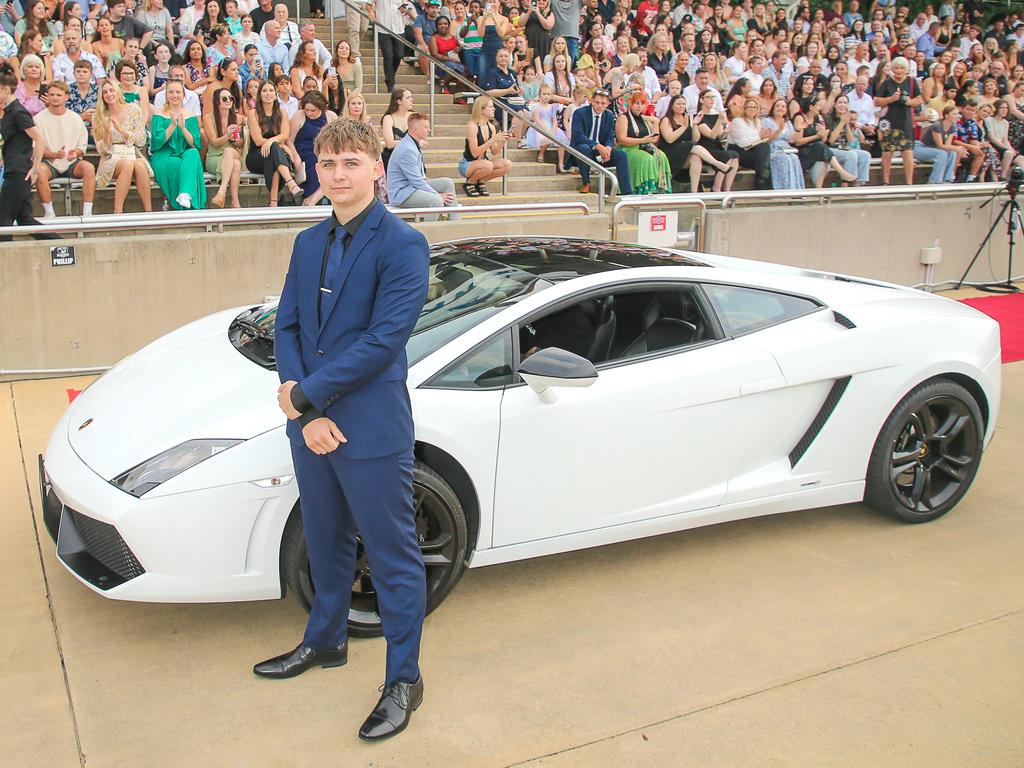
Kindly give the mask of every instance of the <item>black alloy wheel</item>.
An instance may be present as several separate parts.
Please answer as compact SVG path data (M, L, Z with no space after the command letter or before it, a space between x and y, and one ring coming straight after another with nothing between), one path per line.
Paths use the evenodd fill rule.
M938 518L954 507L968 490L979 468L984 434L983 421L977 403L967 390L953 382L941 379L925 383L908 394L894 410L881 430L870 460L864 500L871 506L907 522L924 522Z
M460 579L464 568L468 537L464 512L457 496L443 478L426 465L416 461L413 470L413 485L416 532L426 571L426 610L428 614L441 604ZM286 527L282 542L282 570L287 587L308 613L311 609L315 592L311 575L299 505L295 506ZM352 585L352 599L349 617L349 637L374 637L383 634L369 560L361 541L357 538L357 563Z

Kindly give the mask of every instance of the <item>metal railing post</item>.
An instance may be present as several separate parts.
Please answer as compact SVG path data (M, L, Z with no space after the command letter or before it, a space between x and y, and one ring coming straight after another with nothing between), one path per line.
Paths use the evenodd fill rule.
M502 176L502 195L508 195L508 175L507 173ZM502 145L502 158L507 160L508 156L508 144L507 142Z
M598 213L603 215L605 204L605 176L602 174L598 174Z
M434 125L435 107L435 64L432 58L429 62L428 77L429 99L429 115L431 127Z
M381 68L379 41L378 28L376 22L373 26L374 67L374 93L380 93L379 83L380 77L380 66Z
M324 7L327 7L330 13L329 20L329 29L331 48L332 51L336 50L335 29L335 17L333 0L326 0L330 3L329 7L326 2Z

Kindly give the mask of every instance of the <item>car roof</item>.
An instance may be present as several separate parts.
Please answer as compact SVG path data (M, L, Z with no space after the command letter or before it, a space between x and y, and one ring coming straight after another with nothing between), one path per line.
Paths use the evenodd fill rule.
M474 259L493 263L494 268L512 267L552 282L558 282L583 276L617 270L647 267L678 266L707 267L707 263L688 255L650 247L592 239L542 236L526 237L492 237L470 238L438 243L431 247L431 259L465 258L471 255Z

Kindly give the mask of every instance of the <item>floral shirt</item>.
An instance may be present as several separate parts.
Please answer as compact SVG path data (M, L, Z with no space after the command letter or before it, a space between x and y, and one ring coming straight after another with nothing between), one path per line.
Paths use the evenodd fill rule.
M196 70L191 62L186 62L184 66L191 82L196 82L209 76L210 69L208 65L204 67L201 71Z
M969 120L965 118L957 126L956 131L956 135L959 140L968 143L974 141L983 141L983 136L981 126L974 120Z
M98 87L95 81L91 81L87 94L83 97L80 92L76 83L72 83L66 105L68 109L80 115L86 110L95 108L98 102Z

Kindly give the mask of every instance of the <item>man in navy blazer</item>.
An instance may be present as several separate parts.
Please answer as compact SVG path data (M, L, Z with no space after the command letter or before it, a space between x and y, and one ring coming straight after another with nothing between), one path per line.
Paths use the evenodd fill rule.
M314 666L333 667L347 663L347 629L359 533L369 559L387 648L386 672L382 697L360 729L360 738L373 741L402 731L424 696L418 658L425 603L425 572L416 534L412 482L414 437L405 348L427 296L429 251L425 238L390 212L374 197L374 179L383 174L379 141L370 127L352 120L335 120L320 131L315 146L319 184L333 204L333 216L297 235L278 309L275 332L275 358L280 379L279 404L285 414L297 481L315 597L302 642L294 650L255 665L254 674L271 678L293 677Z
M606 166L614 166L619 185L619 195L631 194L628 159L623 151L615 148L615 116L607 111L610 101L608 91L598 88L591 99L590 105L576 109L573 114L571 125L571 147ZM581 163L579 168L582 183L579 191L585 194L590 192L590 166Z

